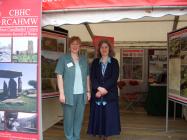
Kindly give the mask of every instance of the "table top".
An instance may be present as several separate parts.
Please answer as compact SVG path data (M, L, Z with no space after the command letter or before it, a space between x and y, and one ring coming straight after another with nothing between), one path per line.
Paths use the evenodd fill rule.
M167 84L158 84L154 83L156 84L151 84L148 86L167 86Z

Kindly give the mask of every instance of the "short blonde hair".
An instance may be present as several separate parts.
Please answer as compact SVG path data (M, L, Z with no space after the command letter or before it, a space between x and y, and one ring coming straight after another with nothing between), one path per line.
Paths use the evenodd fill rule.
M81 39L77 36L71 36L73 37L69 38L69 46L75 41L79 42L81 45Z

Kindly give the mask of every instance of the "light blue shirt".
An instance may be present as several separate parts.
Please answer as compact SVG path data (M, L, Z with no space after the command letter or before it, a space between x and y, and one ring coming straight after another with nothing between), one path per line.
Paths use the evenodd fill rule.
M82 78L82 75L79 63L78 61L76 64L75 62L75 79L74 86L74 90L73 94L83 94Z
M99 62L100 62L102 67L101 66L102 72L103 77L104 76L107 66L108 63L111 63L111 58L109 56L107 59L107 63L103 63L102 61L102 57Z
M108 63L111 63L111 58L109 57L108 56L107 63L103 63L102 61L102 57L99 62L100 63L101 63L102 76L103 75L104 76L107 66ZM100 101L96 101L96 104L100 106L101 105L105 106L107 103L107 102L103 100L103 97L102 97L98 100Z

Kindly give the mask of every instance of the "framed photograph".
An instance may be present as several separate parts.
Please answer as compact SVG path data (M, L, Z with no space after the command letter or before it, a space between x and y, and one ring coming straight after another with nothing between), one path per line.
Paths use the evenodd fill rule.
M61 34L61 33L45 29L43 29L42 32L42 50L52 51L57 52L65 52L66 50L67 36L65 34Z

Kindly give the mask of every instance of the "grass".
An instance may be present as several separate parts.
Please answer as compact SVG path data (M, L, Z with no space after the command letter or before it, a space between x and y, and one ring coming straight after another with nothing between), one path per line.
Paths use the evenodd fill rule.
M29 55L24 54L16 55L14 53L13 57L13 61L16 62L37 62L37 54Z
M0 110L13 110L27 112L36 112L37 102L37 98L28 97L23 95L21 96L20 96L19 100L21 100L25 103L23 104L15 103L9 104L1 102L0 103Z

